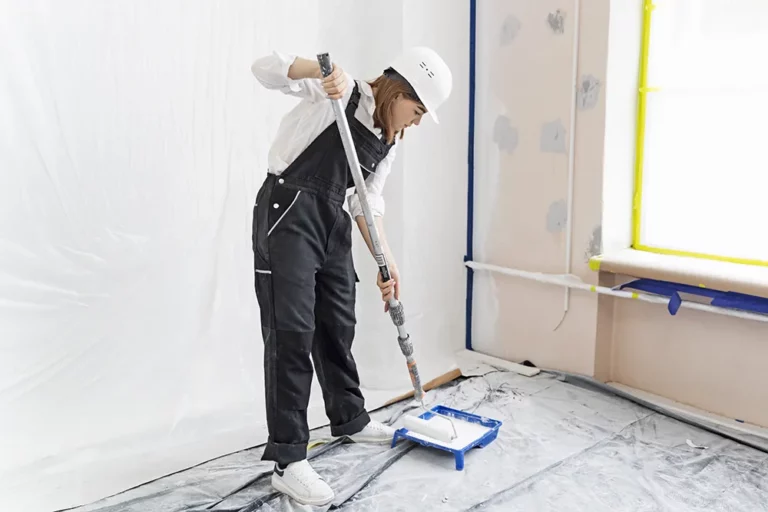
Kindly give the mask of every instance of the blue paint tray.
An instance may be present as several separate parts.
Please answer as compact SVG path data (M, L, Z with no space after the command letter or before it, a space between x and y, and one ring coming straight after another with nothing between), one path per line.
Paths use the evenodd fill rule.
M418 417L424 420L429 420L438 414L459 420L456 424L459 437L451 443L445 443L411 431L406 428L400 428L395 432L391 446L395 447L399 439L407 439L419 444L449 452L454 454L456 470L463 470L465 453L476 447L482 448L494 441L503 422L491 419L442 406L435 406L429 411L423 413ZM462 425L463 421L471 425Z

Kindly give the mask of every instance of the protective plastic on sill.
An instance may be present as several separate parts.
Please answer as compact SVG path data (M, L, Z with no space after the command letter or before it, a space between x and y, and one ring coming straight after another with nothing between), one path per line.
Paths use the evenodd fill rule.
M466 266L475 270L485 270L520 278L555 285L564 286L590 292L628 299L635 299L651 303L662 304L669 307L669 298L642 293L623 291L601 286L584 283L578 276L572 275L538 273L474 262L465 262ZM768 315L743 311L694 302L682 300L679 307L691 309L749 320L764 322L768 322Z

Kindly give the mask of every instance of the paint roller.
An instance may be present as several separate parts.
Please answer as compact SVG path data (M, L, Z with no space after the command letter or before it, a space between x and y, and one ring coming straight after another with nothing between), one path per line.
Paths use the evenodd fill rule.
M390 281L391 276L368 200L367 190L343 105L339 98L331 101L352 177L368 229L376 262L384 282ZM414 354L413 346L405 326L404 309L402 303L393 297L388 302L390 316L398 332L398 343L402 353L405 357L414 392L414 396L424 410L424 394ZM457 437L456 430L450 418L442 417L449 423L450 427L441 422L433 422L410 416L406 416L404 421L410 425L409 430L447 442ZM328 53L321 53L317 57L323 78L329 76L334 69Z
M437 440L445 443L449 443L458 437L455 426L450 418L431 412L435 415L430 421L416 416L404 416L403 423L405 428L411 431ZM446 420L446 422L436 422L435 419Z

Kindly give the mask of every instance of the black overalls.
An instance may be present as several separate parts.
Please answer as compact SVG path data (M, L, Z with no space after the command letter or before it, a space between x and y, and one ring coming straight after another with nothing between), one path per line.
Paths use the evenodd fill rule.
M314 362L333 436L351 435L360 431L369 422L351 349L356 324L355 309L356 276L352 261L351 218L343 209L346 191L353 184L337 125L334 121L308 147L301 155L278 176L270 173L259 191L255 205L252 237L255 268L255 286L261 313L263 339L267 418L269 439L262 458L285 465L305 459L309 437L307 414ZM357 83L345 111L363 171L374 172L391 148L354 117L361 96Z

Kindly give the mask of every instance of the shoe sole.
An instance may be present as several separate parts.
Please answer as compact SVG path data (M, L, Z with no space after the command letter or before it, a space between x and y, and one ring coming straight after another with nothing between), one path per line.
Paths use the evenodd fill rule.
M393 437L385 438L355 438L351 437L349 438L352 442L359 443L384 444L391 444Z
M278 478L272 478L271 483L273 488L299 503L303 505L322 506L330 504L336 496L332 495L330 498L320 499L311 499L302 497L295 494L287 485L283 484L282 480Z
M359 443L382 444L391 444L393 437L384 438L376 437L378 438L366 437L340 436L331 438L334 440L342 440L345 442Z

